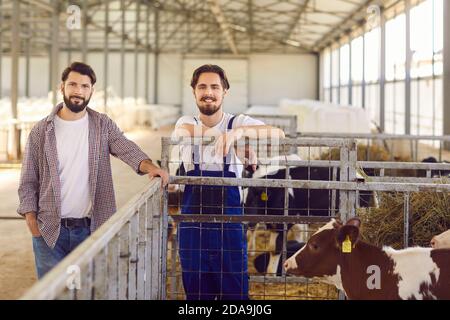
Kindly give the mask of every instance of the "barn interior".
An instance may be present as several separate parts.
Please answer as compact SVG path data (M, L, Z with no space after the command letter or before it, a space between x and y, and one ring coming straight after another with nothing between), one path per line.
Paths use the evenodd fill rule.
M339 216L344 220L357 215L366 224L364 240L379 246L388 245L398 249L414 246L428 246L432 236L450 228L450 0L29 0L0 0L0 299L185 299L179 255L179 226L185 221L181 209L186 185L193 182L220 187L231 185L239 188L243 216L241 220L248 254L249 298L257 300L276 299L344 299L343 292L319 281L287 275L281 266L331 217ZM95 70L97 81L88 107L110 117L130 141L134 141L153 161L169 171L172 181L167 189L158 188L155 181L138 175L119 159L112 157L112 171L118 212L111 219L45 279L37 280L31 235L24 218L17 213L19 202L18 192L26 144L32 128L63 100L60 88L62 71L74 61L86 62ZM240 139L255 149L258 167L256 172L247 171L244 161L239 164L243 176L234 180L193 178L179 171L185 152L180 141L171 139L177 119L199 114L191 83L193 70L204 64L220 65L226 72L230 85L222 106L225 113L244 114L284 131L286 138L278 142L261 139ZM84 288L67 289L67 265L80 264ZM232 220L216 217L223 227ZM226 204L221 202L216 207L224 209Z

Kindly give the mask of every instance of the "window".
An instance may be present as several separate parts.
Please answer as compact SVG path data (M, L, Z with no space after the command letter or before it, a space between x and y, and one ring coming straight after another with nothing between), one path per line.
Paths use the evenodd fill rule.
M380 93L379 79L380 69L379 65L380 55L380 29L377 27L368 32L364 36L364 40L365 44L364 49L364 77L366 85L365 88L365 107L368 111L372 120L374 120L379 126L380 122Z
M332 97L331 102L334 103L338 104L339 102L339 52L339 48L337 48L331 51L331 61L332 65L331 67L332 93Z
M428 0L421 3L417 6L411 9L411 35L410 39L412 55L411 64L411 133L423 135L440 135L443 133L442 80L442 59L443 37L443 0Z
M329 102L330 102L330 97L331 77L330 69L331 67L331 57L330 50L331 49L327 48L323 51L323 70L322 70L324 90L323 91L323 100Z
M363 36L360 36L352 40L351 45L351 68L352 90L352 105L361 107L363 106L362 95L363 68Z
M365 37L365 81L368 82L375 82L379 80L379 68L380 38L380 30L378 27L366 33L364 37Z
M410 103L411 116L410 121L412 134L443 135L443 105L442 94L443 52L443 4L445 0L425 0L415 2L410 9L411 90ZM347 105L351 101L352 105L365 107L368 111L372 120L381 125L380 102L380 62L381 36L380 27L376 27L361 34L358 29L352 31L355 37L351 42L347 44L346 35L324 50L323 91L324 100ZM406 45L406 13L402 11L403 6L401 2L385 11L387 19L385 26L386 45L385 56L385 79L384 122L385 132L400 134L405 134L406 114L405 84L406 74L406 60L408 49ZM350 98L348 86L351 82L352 88Z
M405 15L401 14L393 19L386 22L386 28L385 32L386 36L386 69L385 73L386 77L386 81L390 81L400 79L405 79L406 44L406 39L405 41L406 33L406 22Z
M405 14L401 14L386 22L385 30L386 38L386 53L385 57L386 61L385 78L386 76L385 93L385 130L387 133L400 134L405 134L405 89L406 43L406 18Z
M343 105L348 105L349 103L348 90L349 92L350 69L349 61L350 57L350 48L349 44L344 44L340 49L340 68L339 66L340 74L340 99L339 103Z

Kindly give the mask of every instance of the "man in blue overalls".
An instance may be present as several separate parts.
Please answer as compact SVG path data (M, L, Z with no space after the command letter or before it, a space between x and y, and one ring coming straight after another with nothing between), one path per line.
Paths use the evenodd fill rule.
M236 141L243 137L257 138L263 136L267 138L273 137L284 138L283 131L266 125L262 122L244 115L235 116L222 111L223 100L230 86L223 69L216 65L203 65L195 70L191 82L196 103L200 113L197 117L183 116L177 122L173 137L188 136L216 136L215 145L203 147L201 143L181 149L182 161L188 176L222 177L233 178L242 176L243 164L237 156L233 146ZM248 299L247 251L243 225L239 223L208 223L184 222L179 224L179 251L184 289L188 300L206 300L221 299L244 300ZM239 186L227 186L185 185L181 208L181 214L211 214L242 215L240 190ZM251 163L254 170L257 165L254 158Z

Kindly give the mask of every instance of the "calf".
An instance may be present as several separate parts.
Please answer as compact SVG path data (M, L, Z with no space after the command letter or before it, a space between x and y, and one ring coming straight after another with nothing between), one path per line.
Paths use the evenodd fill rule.
M431 177L435 178L446 177L450 177L450 170L431 170ZM422 160L423 163L438 163L437 159L433 157L429 157ZM420 177L425 177L426 173L424 170L419 170L419 172L417 175ZM445 161L441 162L445 164L450 164L449 162Z
M281 258L283 246L283 237L281 233L277 234L275 249L273 252L264 252L257 256L253 262L256 270L260 273L264 274L282 276L282 260ZM306 244L295 239L292 240L288 240L286 244L286 257L289 258Z
M348 299L450 299L450 250L414 247L402 250L395 250L389 247L379 248L366 243L359 239L360 220L356 218L352 218L344 225L337 220L333 219L311 236L306 245L285 262L284 266L287 273L310 278L321 277L327 282L344 291Z
M244 214L251 215L284 215L285 199L285 190L282 188L266 187L250 187L244 189L243 202L244 209ZM286 179L286 170L281 166L273 165L261 166L255 172L244 170L244 177L256 179ZM248 223L248 245L250 255L254 256L256 245L256 233L257 225L253 223ZM278 232L283 229L283 224L267 224L267 228L271 233L271 238L270 243L274 242ZM293 214L290 208L294 208L294 193L292 188L288 188L288 207L289 215ZM289 155L285 156L275 157L271 159L272 164L278 160L302 160L298 155ZM293 224L288 224L289 229Z
M332 190L316 189L288 188L288 215L295 215L328 216L336 214L332 210ZM285 192L283 188L269 187L249 187L244 198L244 214L271 215L283 215L285 207ZM316 180L331 181L330 169L325 167L295 167L290 169L288 179L303 180ZM365 207L372 205L373 197L372 192L366 191L360 191L359 202L360 206ZM259 176L254 175L253 178L268 179L286 179L286 169L281 169L264 176ZM339 205L339 192L336 192L336 197L334 207L337 209ZM339 168L336 173L339 177Z
M253 215L283 215L286 209L289 215L320 216L334 216L339 208L339 193L338 190L333 204L332 190L316 189L288 188L288 207L285 209L285 192L284 188L269 187L250 187L244 193L244 214ZM289 170L288 179L303 180L316 180L327 181L332 180L331 169L326 167L294 167ZM251 177L261 179L286 179L286 170L278 166L270 166L267 168L263 167L258 169ZM359 191L359 206L366 207L373 205L373 193L369 191ZM272 224L268 225L268 230L283 230L283 224ZM249 248L255 247L255 232L249 235ZM290 155L288 160L299 160L298 156ZM337 178L339 175L339 167L337 170ZM291 223L288 228L292 227ZM252 225L248 225L252 229ZM306 241L305 237L302 241Z
M440 234L433 237L430 243L431 247L435 249L449 249L450 247L450 229Z

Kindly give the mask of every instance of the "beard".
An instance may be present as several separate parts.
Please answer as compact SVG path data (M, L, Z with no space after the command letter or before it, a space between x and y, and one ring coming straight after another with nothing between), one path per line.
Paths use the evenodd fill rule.
M69 110L75 113L78 113L84 110L88 104L91 98L91 96L86 100L87 99L78 96L74 96L74 95L68 97L63 91L63 99L65 104ZM81 101L78 103L72 103L70 99L77 98Z
M214 103L218 100L217 99L210 97L203 97L199 100L202 102L206 102L204 101L209 98L210 100L211 98L212 102L201 105L198 103L197 102L197 106L200 112L201 113L207 116L210 116L214 114L220 109L222 104L216 104Z

